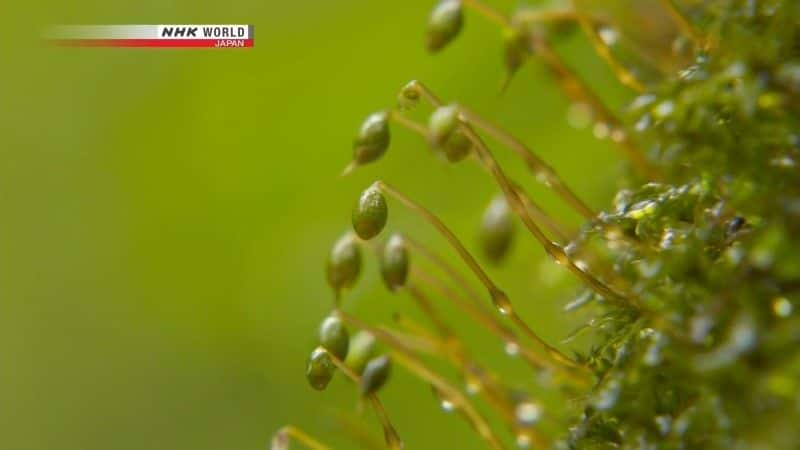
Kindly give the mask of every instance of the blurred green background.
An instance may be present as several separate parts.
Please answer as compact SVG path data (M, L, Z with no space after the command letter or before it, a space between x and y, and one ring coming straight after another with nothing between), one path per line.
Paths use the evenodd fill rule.
M77 2L20 2L4 6L0 95L1 290L0 337L0 447L14 450L171 449L265 449L273 432L286 422L299 425L331 443L342 445L331 412L355 410L356 392L339 376L323 394L309 388L302 373L320 321L330 308L331 295L324 281L323 266L330 245L349 225L350 209L359 192L377 178L387 180L438 213L473 248L481 211L496 190L484 173L469 163L449 167L433 156L419 138L396 128L392 147L382 161L344 179L337 176L350 158L352 137L366 114L392 105L398 88L413 77L424 81L446 99L455 99L506 125L545 158L596 208L609 204L620 160L611 145L566 125L567 103L540 66L527 65L502 96L501 33L478 17L469 14L464 36L439 56L423 51L424 22L434 1L317 0L147 1L130 2L81 0ZM256 47L250 50L59 49L42 46L37 37L45 25L60 23L247 23L255 25ZM559 311L577 289L573 281L548 262L530 236L520 234L507 266L489 270L510 295L522 315L552 342L559 342L577 322ZM442 413L428 389L398 369L382 397L409 449L481 448L459 417ZM392 310L417 316L407 296L386 294L369 257L365 273L344 307L375 323L390 323ZM474 354L505 373L510 383L533 388L536 384L524 365L503 355L500 343L455 316L452 323L476 344ZM568 58L613 105L623 94L579 35L560 45ZM550 212L577 226L578 218L532 180L507 150L496 149L499 158ZM428 226L392 202L389 229L405 231L452 255ZM519 3L497 0L491 3L508 12ZM563 407L542 393L550 412ZM364 423L377 433L376 421L368 411Z

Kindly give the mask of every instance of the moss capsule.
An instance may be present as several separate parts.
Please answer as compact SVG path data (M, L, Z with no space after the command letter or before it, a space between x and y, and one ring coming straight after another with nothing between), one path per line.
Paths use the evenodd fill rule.
M380 190L374 187L371 187L363 192L353 210L352 215L352 225L357 235L364 240L368 240L374 237L380 233L386 224L388 215L388 208L384 197Z
M480 229L479 239L481 248L484 255L489 261L496 263L502 260L507 254L513 240L514 232L514 225L511 212L508 204L504 196L498 194L490 203L485 211Z
M349 343L349 348L345 364L358 374L362 374L369 360L374 356L376 344L375 339L372 335L364 331L360 331L352 336Z
M388 148L390 143L390 137L389 114L383 111L374 113L367 117L363 123L353 144L353 158L355 162L360 165L372 162L380 158Z
M437 108L431 115L429 119L429 140L432 146L442 150L448 161L453 162L458 162L468 156L473 146L472 141L461 131L457 128L460 122L459 115L459 109L457 105L448 105Z
M360 273L361 265L361 255L359 243L352 233L347 233L338 240L334 245L328 257L326 269L327 280L329 285L337 292L350 287L356 282Z
M389 290L394 291L404 286L407 280L409 268L409 256L407 248L402 236L396 234L391 236L382 250L380 257L380 268L382 277Z
M445 105L437 108L431 115L428 122L429 132L429 140L433 146L439 148L444 146L445 144L455 133L459 124L459 109L457 105Z
M397 98L398 108L402 110L410 110L415 108L418 104L422 95L419 84L415 79L404 86L399 93Z
M317 347L311 354L309 358L306 373L307 380L312 387L317 390L324 390L332 379L335 370L335 366L327 350L321 347Z
M332 315L326 318L322 323L319 330L319 337L320 345L326 349L339 359L344 360L348 354L349 342L349 335L344 325L338 317Z
M360 388L362 395L367 395L378 391L387 381L391 370L391 363L389 357L385 355L373 359L368 362L363 372Z
M508 29L504 34L504 63L508 78L512 77L519 69L527 58L529 54L526 42L528 37L523 33L514 29Z
M456 130L443 145L443 149L445 156L449 162L455 163L460 161L467 157L472 150L473 146L472 142L463 132Z
M463 8L460 0L442 0L436 6L431 13L428 23L426 37L426 44L428 51L433 52L439 51L457 37L461 30L463 25Z

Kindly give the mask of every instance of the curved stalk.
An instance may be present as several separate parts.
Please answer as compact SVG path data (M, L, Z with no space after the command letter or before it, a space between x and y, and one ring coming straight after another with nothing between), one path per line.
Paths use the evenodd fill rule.
M488 147L480 137L466 121L461 128L467 136L472 141L479 153L482 161L487 165L504 193L509 204L514 212L523 222L526 227L544 249L557 263L566 267L572 273L593 290L611 301L616 301L635 306L635 301L624 297L574 263L565 252L562 247L551 241L547 237L531 218L518 194L513 188L502 169L497 163ZM559 359L563 356L567 360L572 360L560 354Z
M401 450L403 447L402 441L392 423L382 403L376 394L372 393L367 396L383 428L386 442L392 450ZM331 352L327 352L335 366L348 378L357 386L361 384L361 377Z
M279 430L274 436L271 443L271 450L287 450L289 447L289 443L292 439L302 444L312 450L331 450L331 448L312 437L297 427L292 425L286 425Z
M613 54L610 48L599 36L591 20L575 6L573 1L573 8L576 14L575 18L589 40L596 53L605 61L615 74L620 83L638 93L644 92L646 88L633 74L633 73L622 65Z
M411 373L425 382L429 383L447 398L462 414L482 439L494 450L503 450L505 447L497 437L484 417L477 411L468 398L463 395L459 389L455 387L448 381L428 368L418 359L416 355L390 334L378 328L373 327L347 314L342 313L341 317L343 321L354 327L368 332L393 350L394 360L403 366Z
M531 149L518 139L500 127L485 119L470 109L462 106L458 106L469 122L495 139L516 153L524 162L537 179L557 193L564 201L586 219L591 219L596 215L566 184L556 171L537 155Z

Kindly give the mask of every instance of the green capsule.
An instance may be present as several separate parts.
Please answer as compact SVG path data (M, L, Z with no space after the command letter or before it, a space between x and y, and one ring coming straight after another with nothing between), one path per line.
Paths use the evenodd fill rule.
M307 380L312 387L317 390L324 390L332 379L336 367L333 362L328 351L321 347L317 347L311 354L309 358L306 373Z
M344 360L348 354L349 342L349 335L344 325L338 317L331 315L326 318L322 323L319 330L319 337L320 345L326 349L339 359Z
M437 148L444 147L446 143L450 140L457 130L460 121L459 116L459 109L457 105L445 105L437 108L431 115L428 122L429 132L429 139L432 145Z
M380 233L386 224L388 215L388 208L384 197L380 190L374 187L371 187L363 192L353 210L352 215L352 221L353 227L357 235L364 240L368 240L374 237Z
M389 357L385 355L373 359L368 362L362 374L360 389L363 396L377 392L387 381L391 370L391 363Z
M347 233L334 244L327 261L326 271L328 284L336 291L352 287L358 278L360 273L361 265L361 257L360 246L356 238L351 233Z
M372 162L380 158L388 148L390 143L389 113L383 111L374 113L368 116L363 123L353 144L353 156L354 162L360 165Z
M484 255L488 260L494 263L500 262L507 254L513 240L514 232L514 224L512 214L504 195L497 195L490 203L485 211L480 229L479 239L481 248Z
M437 52L443 48L458 36L463 26L463 8L460 0L441 0L433 10L429 18L426 36L426 45L429 52Z
M510 79L519 69L523 65L529 54L527 46L527 37L524 33L514 29L509 29L504 32L503 41L504 39L504 63L507 74L506 76Z
M405 242L402 236L395 234L390 237L383 249L380 256L380 268L382 277L389 290L394 291L404 286L407 280L409 268L409 257Z
M412 80L403 87L399 93L397 100L398 108L402 110L410 110L415 108L418 104L422 95L419 84L416 80Z
M441 149L448 161L455 163L460 161L470 154L473 147L473 143L458 127L460 122L459 113L459 109L457 105L448 105L437 108L431 115L429 119L429 139L432 147Z
M364 331L360 331L352 336L349 343L349 349L345 363L351 369L358 374L362 374L368 361L374 356L376 344L375 338L369 333Z
M470 153L472 151L473 145L472 141L461 131L456 130L443 145L443 150L446 158L449 162L456 163L466 158Z

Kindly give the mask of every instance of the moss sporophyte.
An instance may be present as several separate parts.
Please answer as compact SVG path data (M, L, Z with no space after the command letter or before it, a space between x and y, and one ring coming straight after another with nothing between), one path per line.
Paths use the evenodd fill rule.
M475 448L638 449L800 449L800 317L796 314L800 293L800 5L796 0L713 0L709 1L649 0L636 3L639 20L623 22L610 10L578 0L501 12L482 0L442 0L433 7L425 33L427 50L437 53L452 45L473 19L483 18L498 27L507 83L526 64L543 66L572 105L566 115L571 124L590 127L594 136L614 142L625 166L624 186L609 205L588 205L551 166L521 140L468 106L444 100L417 79L406 83L395 97L397 105L367 116L354 139L353 158L345 174L376 161L390 149L393 126L416 135L450 162L476 163L498 187L478 227L478 258L425 203L384 181L376 181L359 195L351 214L352 230L336 240L328 256L327 279L336 300L320 327L318 345L308 358L307 377L311 387L324 391L337 371L354 384L354 393L376 413L384 442L373 440L366 422L340 428L358 447L400 449L404 445L377 394L390 387L392 370L407 371L433 393L433 400L474 429ZM564 309L575 316L575 328L559 346L544 340L514 309L516 302L483 270L482 261L501 266L522 232L530 234L542 252L575 279L582 290ZM543 388L562 396L564 407L555 415L545 402L479 360L439 308L439 300L448 303L502 343L507 354L525 362ZM341 306L340 299L357 283L366 249L375 258L387 290L410 299L431 326L427 327L396 313L396 327L373 326ZM628 106L618 111L607 106L581 74L561 57L560 40L579 32L629 93ZM538 205L519 181L511 178L494 153L509 150L529 173L585 221L577 231ZM437 233L461 263L456 266L409 230L380 237L389 220L389 207L396 214L411 213ZM287 448L292 440L315 450L330 448L298 427L286 426L275 434L273 449ZM460 377L457 381L433 369L436 358L452 368ZM579 334L591 341L588 349L567 349Z

